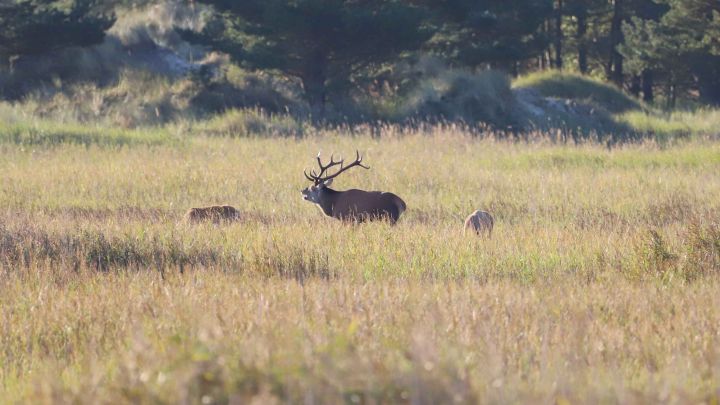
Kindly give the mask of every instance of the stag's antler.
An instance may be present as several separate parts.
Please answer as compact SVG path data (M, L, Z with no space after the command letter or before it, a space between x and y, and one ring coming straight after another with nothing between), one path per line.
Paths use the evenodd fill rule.
M359 166L366 169L370 169L369 167L362 164L362 158L356 149L356 158L354 162L347 166L344 166L344 158L338 161L334 161L334 154L331 154L331 159L329 164L323 166L320 156L318 152L317 159L320 170L319 175L313 169L309 175L304 169L304 174L307 179L314 182L317 185L334 178L343 172L355 166ZM334 174L322 177L328 169L339 164L341 168Z

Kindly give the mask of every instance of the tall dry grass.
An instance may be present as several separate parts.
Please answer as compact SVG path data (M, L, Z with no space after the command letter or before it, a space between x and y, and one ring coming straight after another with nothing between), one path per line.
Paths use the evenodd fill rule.
M720 392L720 316L717 290L720 271L720 146L699 141L667 147L646 143L609 149L594 144L560 146L542 142L513 143L474 138L450 128L424 134L343 135L330 133L298 139L179 138L169 143L0 143L0 396L9 402L58 403L131 403L410 402L696 402L716 400ZM410 207L395 227L380 223L349 227L327 218L300 197L303 167L312 165L317 151L352 154L357 147L373 169L350 171L336 181L337 188L385 189L401 196ZM184 224L179 220L187 207L230 203L245 213L243 221L225 226ZM492 211L497 223L492 240L462 237L463 216L478 208Z

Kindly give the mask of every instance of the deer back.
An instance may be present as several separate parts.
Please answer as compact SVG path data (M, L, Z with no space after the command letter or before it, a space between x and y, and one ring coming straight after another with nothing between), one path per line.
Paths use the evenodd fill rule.
M225 205L227 206L213 206L196 208L192 208L186 212L184 217L186 221L193 223L207 221L218 223L224 221L230 221L238 219L240 215L239 211L233 207Z
M484 233L491 234L493 229L494 224L494 220L492 215L485 211L477 210L466 218L464 227L466 231L470 231L479 234Z
M404 201L394 194L389 192L367 191L355 189L337 192L332 212L333 217L341 219L357 219L361 220L385 217L394 223L406 208Z

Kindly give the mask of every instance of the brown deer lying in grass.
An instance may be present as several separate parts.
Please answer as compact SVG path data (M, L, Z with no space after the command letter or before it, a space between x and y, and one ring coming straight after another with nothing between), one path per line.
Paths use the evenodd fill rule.
M470 231L474 232L478 235L482 235L487 234L488 237L490 237L493 229L494 223L493 217L486 211L477 210L467 217L465 221L464 228L465 232Z
M191 223L210 221L214 223L228 222L238 220L240 217L240 212L232 206L226 206L213 206L189 209L184 216L185 221Z
M310 174L304 171L305 177L314 184L302 190L302 194L304 199L318 205L325 215L344 221L355 222L361 222L373 220L387 220L392 224L396 223L400 216L406 209L406 203L394 193L353 189L344 191L337 191L329 188L334 178L345 171L355 166L370 169L361 163L362 158L357 150L355 161L348 165L344 166L344 160L335 161L332 156L329 164L323 165L319 153L317 159L320 171L317 175L313 169ZM339 170L331 175L327 175L327 170L340 164Z

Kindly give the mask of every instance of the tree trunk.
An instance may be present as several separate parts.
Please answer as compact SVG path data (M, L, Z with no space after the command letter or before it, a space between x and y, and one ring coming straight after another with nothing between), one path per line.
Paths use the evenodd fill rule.
M619 86L622 86L623 78L623 57L617 50L617 46L623 41L622 34L623 8L622 9L623 0L614 0L610 34L610 45L608 62L606 68L606 72L609 80Z
M576 37L578 45L578 67L581 74L586 74L588 70L587 57L588 52L586 40L587 26L587 10L583 6L577 15L577 30Z
M321 55L316 55L315 59L315 63L306 70L301 78L306 99L310 107L313 120L320 120L324 117L327 98L327 92L326 83L327 79L325 71L325 58Z
M562 70L563 66L562 50L563 42L562 18L563 12L563 0L557 0L557 5L555 27L555 68Z
M675 90L674 79L675 78L671 77L668 82L666 89L666 109L669 110L674 108Z
M624 79L623 67L624 57L616 51L615 60L613 71L613 75L612 80L618 87L622 88Z
M641 90L641 76L636 74L632 76L629 91L632 95L639 98Z
M654 101L654 97L653 86L654 86L653 73L650 69L644 69L641 74L643 99L646 102L651 103Z
M314 119L318 120L322 118L325 114L326 95L325 88L324 79L317 77L303 78L303 85L306 99L310 107Z
M709 72L702 72L697 75L697 82L700 98L704 101L716 106L720 104L720 76L714 70Z
M549 44L544 51L543 54L544 61L546 68L550 68L550 69L554 68L554 60L552 57L552 50ZM550 27L550 23L547 19L542 25L542 30L544 35L549 38L551 30Z
M672 86L671 84L669 103L669 108L673 110L676 106L677 91L677 87L674 83Z

